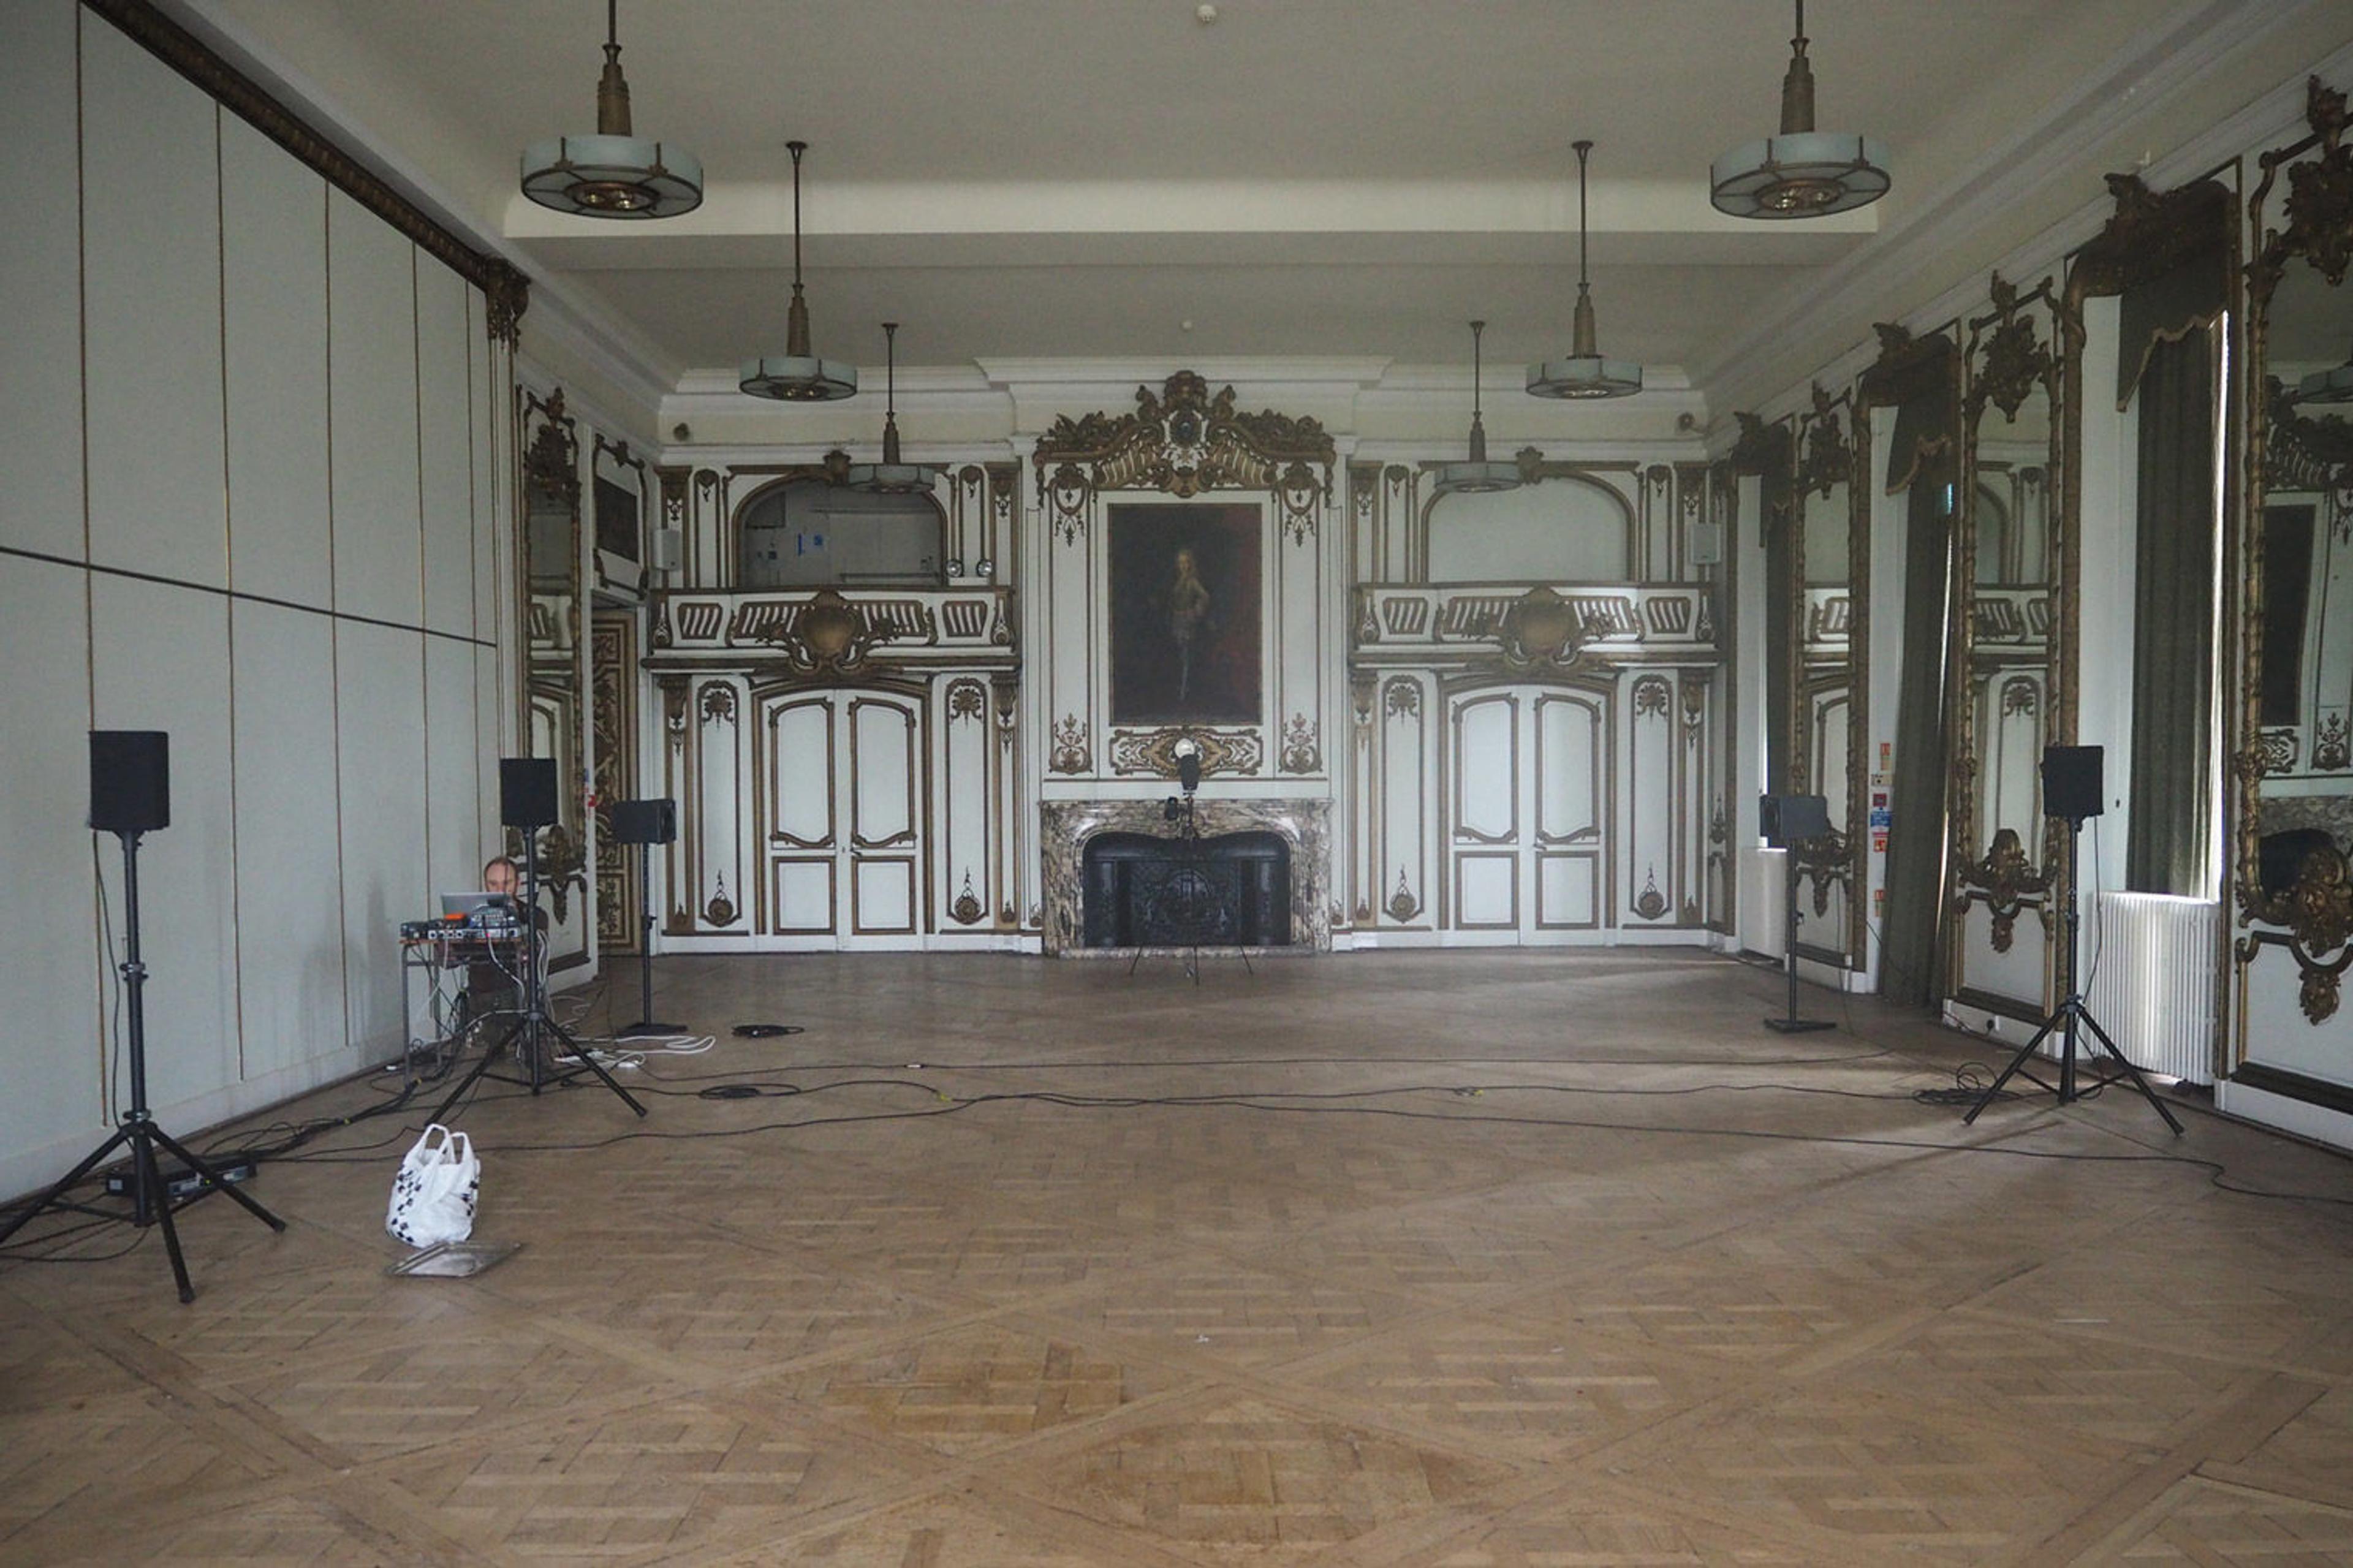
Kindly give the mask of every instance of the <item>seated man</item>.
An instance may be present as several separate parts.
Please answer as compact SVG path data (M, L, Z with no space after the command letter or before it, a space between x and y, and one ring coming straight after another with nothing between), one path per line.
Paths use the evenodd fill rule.
M521 977L523 951L521 943L504 940L469 944L469 974L459 1015L459 1033L493 1013L511 1012L521 1004ZM520 906L519 869L512 858L499 855L486 863L481 873L482 889ZM533 924L543 931L546 923L543 910L533 910Z

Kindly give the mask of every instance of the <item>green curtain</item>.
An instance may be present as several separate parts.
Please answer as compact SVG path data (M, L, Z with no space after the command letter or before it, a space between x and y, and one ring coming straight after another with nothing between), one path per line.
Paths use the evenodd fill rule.
M1791 721L1795 701L1798 654L1792 608L1796 592L1798 531L1793 525L1796 505L1792 483L1785 473L1767 472L1760 484L1760 506L1765 557L1765 657L1767 677L1765 733L1767 744L1764 793L1777 795L1787 793L1794 736Z
M2140 892L2198 894L2206 890L2211 784L2211 662L2215 636L2214 396L2211 327L2195 327L2184 335L2152 341L2139 377L2134 677L2126 888Z
M1946 834L1944 785L1950 754L1946 697L1946 642L1951 592L1953 466L1949 445L1940 451L1923 451L1908 468L1902 662L1898 687L1884 917L1881 921L1880 994L1901 1005L1933 1007L1943 994L1939 931Z

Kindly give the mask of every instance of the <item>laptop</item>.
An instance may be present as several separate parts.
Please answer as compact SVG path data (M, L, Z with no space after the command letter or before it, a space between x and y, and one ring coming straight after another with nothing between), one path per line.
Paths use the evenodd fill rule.
M439 895L442 914L445 920L463 920L470 925L507 924L515 919L515 902L510 895L482 891L446 892Z

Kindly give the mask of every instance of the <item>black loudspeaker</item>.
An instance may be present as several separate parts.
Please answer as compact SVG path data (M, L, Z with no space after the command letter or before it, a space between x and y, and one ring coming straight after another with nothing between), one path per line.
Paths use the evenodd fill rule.
M94 830L124 834L158 830L169 826L168 733L152 731L92 731L89 732L90 775L89 826Z
M1177 773L1180 788L1187 794L1197 791L1200 784L1202 770L1201 757L1197 753L1181 756L1177 760Z
M1787 848L1797 843L1827 836L1831 830L1826 797L1812 795L1763 795L1759 796L1759 833L1772 847Z
M2100 746L2051 746L2046 748L2041 763L2044 815L2077 823L2104 814L2104 749Z
M508 758L500 761L501 819L504 826L528 830L552 825L558 821L557 771L554 759L524 759Z
M618 801L611 805L611 824L614 841L622 845L669 844L677 838L675 802L670 798Z

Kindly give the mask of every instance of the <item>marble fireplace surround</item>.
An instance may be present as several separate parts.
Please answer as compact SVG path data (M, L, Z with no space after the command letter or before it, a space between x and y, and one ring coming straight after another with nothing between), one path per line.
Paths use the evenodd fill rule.
M1217 798L1204 792L1195 799L1199 831L1204 837L1245 831L1267 831L1281 836L1289 845L1293 952L1330 952L1329 889L1331 873L1328 798ZM1162 798L1143 799L1050 800L1042 804L1043 895L1043 948L1047 954L1060 956L1125 954L1132 949L1085 949L1081 899L1084 845L1093 835L1109 830L1165 837L1171 826L1164 818Z

